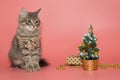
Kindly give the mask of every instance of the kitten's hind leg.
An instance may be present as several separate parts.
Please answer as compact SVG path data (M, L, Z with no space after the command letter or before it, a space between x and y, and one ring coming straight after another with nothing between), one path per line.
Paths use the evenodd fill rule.
M21 68L21 65L23 65L23 62L22 61L18 59L14 59L13 61L12 59L11 66L12 67L16 67Z

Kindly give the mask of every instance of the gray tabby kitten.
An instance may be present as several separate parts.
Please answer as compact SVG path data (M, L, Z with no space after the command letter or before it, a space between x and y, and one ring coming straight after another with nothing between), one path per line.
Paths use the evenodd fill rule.
M18 27L16 33L12 42L12 44L11 48L9 52L9 58L11 62L13 67L18 67L30 72L41 70L40 69L39 61L41 60L41 55L40 50L41 52L40 43L40 32L39 28L40 24L40 19L38 17L38 13L39 13L41 9L40 9L35 12L25 12L27 11L23 8L22 8L19 16L18 23ZM45 63L46 65L48 64L46 63ZM44 64L44 61L43 62Z

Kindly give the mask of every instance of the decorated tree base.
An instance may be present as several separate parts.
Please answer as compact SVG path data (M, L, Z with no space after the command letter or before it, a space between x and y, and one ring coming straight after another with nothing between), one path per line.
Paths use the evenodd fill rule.
M98 66L98 59L96 60L82 60L82 65L83 69L88 71L97 70Z

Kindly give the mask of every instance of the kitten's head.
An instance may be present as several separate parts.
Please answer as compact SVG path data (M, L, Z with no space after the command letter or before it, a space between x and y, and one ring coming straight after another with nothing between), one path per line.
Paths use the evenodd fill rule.
M19 28L30 31L34 31L34 30L38 29L38 28L40 24L40 20L38 16L39 12L40 12L41 8L38 10L34 12L28 12L23 8L22 8L20 13L18 21L19 25Z

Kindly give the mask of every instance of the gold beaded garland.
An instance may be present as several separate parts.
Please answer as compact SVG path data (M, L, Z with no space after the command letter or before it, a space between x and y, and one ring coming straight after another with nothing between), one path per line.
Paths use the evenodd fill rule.
M114 68L115 69L120 69L120 64L99 64L98 67L102 69ZM65 70L65 67L76 68L81 68L82 66L81 65L77 66L70 66L66 64L62 64L64 65L59 65L59 66L55 68L58 70Z

